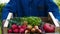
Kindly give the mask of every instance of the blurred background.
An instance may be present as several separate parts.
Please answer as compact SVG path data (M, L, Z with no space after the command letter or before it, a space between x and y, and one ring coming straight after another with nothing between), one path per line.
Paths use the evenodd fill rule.
M59 10L60 13L60 0L53 0L56 4L57 6L58 4Z
M1 13L2 13L2 10L3 8L10 0L0 0L0 26L1 26L1 17L2 16ZM60 10L60 0L53 0L55 4L56 3L56 4L59 7L59 10ZM60 12L60 11L59 12Z

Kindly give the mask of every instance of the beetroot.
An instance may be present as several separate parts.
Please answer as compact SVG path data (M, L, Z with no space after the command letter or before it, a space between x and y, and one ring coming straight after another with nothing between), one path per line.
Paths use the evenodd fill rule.
M19 29L17 29L13 30L14 33L18 33L19 31Z
M12 33L12 29L10 29L9 28L8 33Z
M43 29L44 29L46 33L54 33L55 31L55 26L54 25L49 23L45 23L43 27Z
M13 24L12 27L13 30L17 28L18 28L16 24Z

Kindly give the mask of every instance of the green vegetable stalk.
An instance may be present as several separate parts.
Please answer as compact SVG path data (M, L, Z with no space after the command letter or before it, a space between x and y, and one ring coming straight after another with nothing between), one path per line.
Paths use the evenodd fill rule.
M15 22L21 25L22 25L24 21L27 21L28 23L28 25L32 25L33 26L37 25L37 26L41 24L42 22L41 18L39 17L29 16L31 17L19 17L11 19L10 22L12 19L12 22L16 23Z

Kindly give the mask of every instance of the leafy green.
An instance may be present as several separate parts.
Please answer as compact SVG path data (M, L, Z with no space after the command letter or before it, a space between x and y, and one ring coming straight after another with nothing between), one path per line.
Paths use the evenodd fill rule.
M23 17L17 18L19 17L11 19L10 22L11 22L17 23L21 25L21 23L22 25L24 21L27 21L28 23L28 25L32 25L32 26L36 25L40 25L42 21L40 17L37 17L32 16L28 17ZM13 21L11 21L11 20L12 20Z

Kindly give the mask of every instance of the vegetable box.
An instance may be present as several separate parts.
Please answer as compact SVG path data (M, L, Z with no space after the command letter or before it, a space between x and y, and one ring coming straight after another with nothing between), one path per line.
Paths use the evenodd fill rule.
M12 17L12 13L9 14L4 24L4 26L3 26L3 34L13 34L14 32L15 34L19 34L20 33L20 34L30 34L31 33L31 34L35 34L36 33L36 34L45 34L45 33L59 33L59 30L60 30L60 26L57 21L55 20L55 18L51 12L48 13L49 14L48 17L34 17L34 16L30 16L30 17L22 17L21 19L20 17L11 18ZM9 15L11 15L9 16ZM8 18L9 17L9 18ZM23 26L24 25L24 26Z

